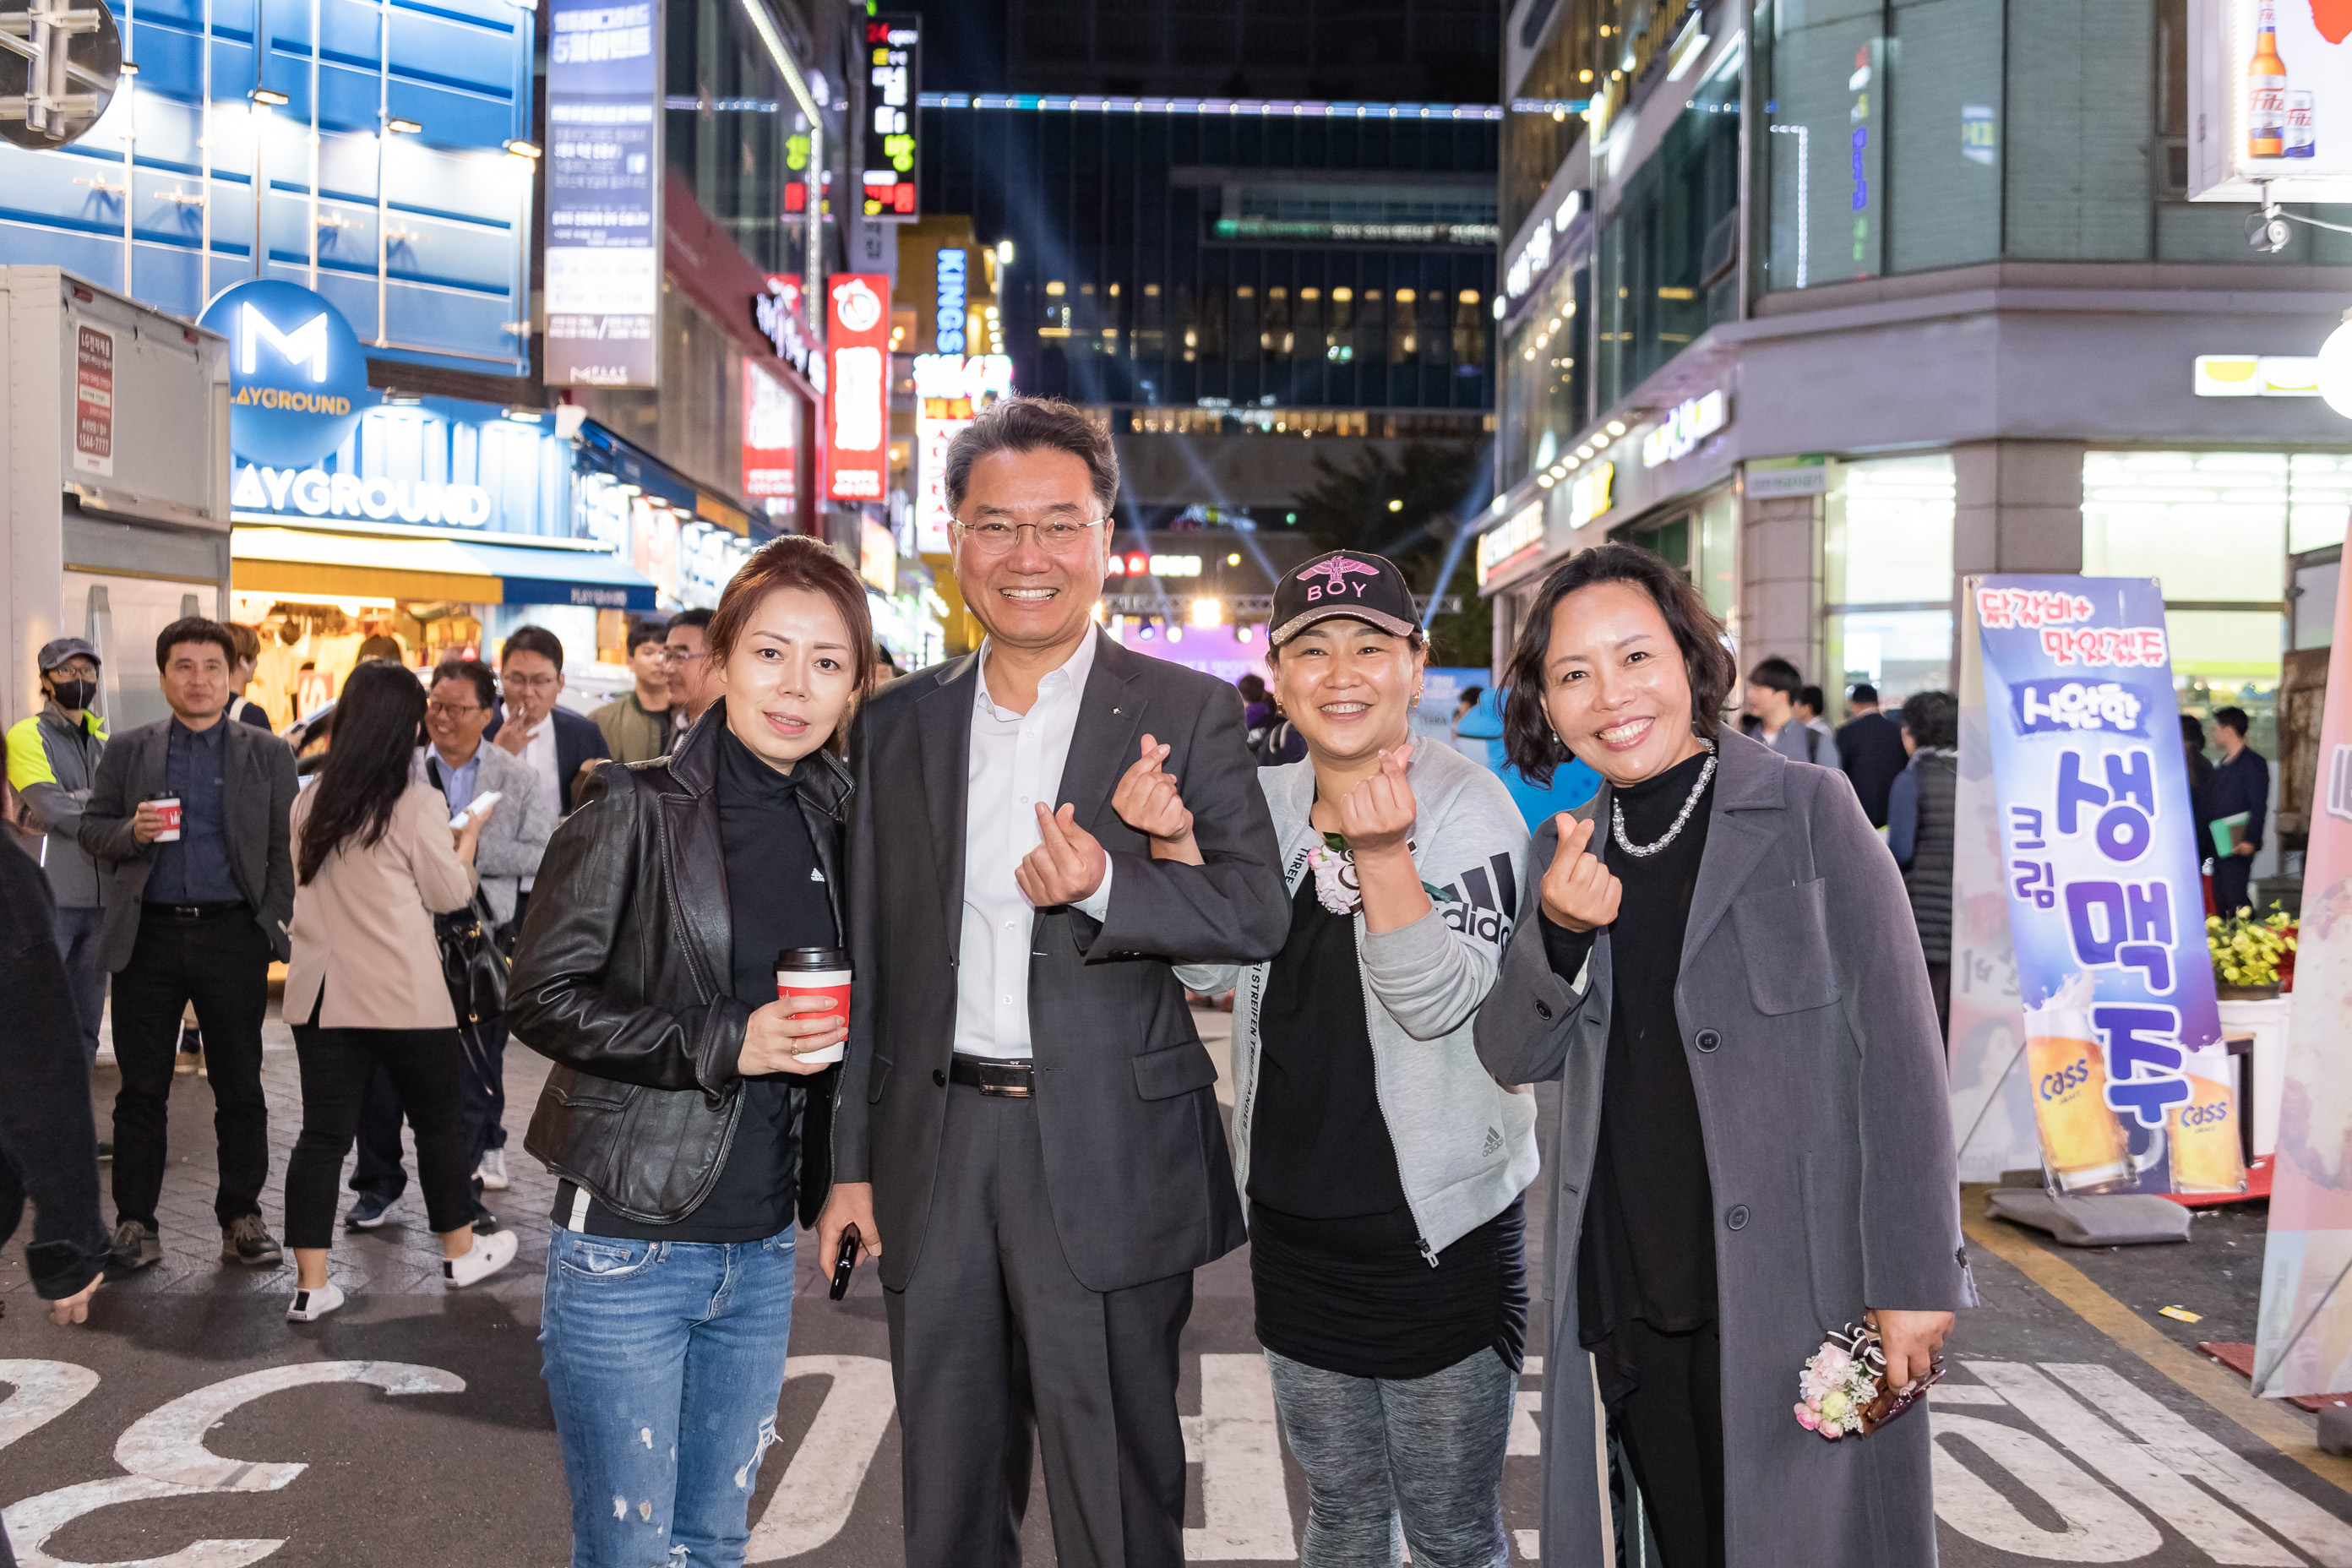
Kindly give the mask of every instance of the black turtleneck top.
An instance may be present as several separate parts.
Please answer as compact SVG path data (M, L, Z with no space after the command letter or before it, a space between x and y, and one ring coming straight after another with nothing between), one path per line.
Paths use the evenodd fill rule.
M1603 1344L1623 1321L1639 1317L1656 1331L1683 1332L1710 1323L1717 1314L1713 1203L1700 1118L1675 999L1683 942L1707 834L1715 782L1711 776L1677 837L1654 856L1632 857L1611 837L1604 858L1622 887L1619 915L1610 927L1612 993L1598 1144L1579 1244L1580 1339L1589 1348ZM1633 844L1652 845L1669 830L1705 767L1705 752L1638 784L1612 791ZM1548 957L1555 972L1572 984L1593 946L1593 933L1573 933L1543 920Z

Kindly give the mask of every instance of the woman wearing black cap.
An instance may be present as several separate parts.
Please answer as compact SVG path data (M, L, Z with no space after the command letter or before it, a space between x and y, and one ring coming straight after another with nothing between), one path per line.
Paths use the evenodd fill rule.
M1307 746L1307 759L1261 773L1294 895L1290 938L1278 956L1251 967L1178 968L1187 986L1213 994L1239 988L1234 1018L1234 1152L1249 1211L1257 1321L1284 1431L1308 1479L1310 1513L1301 1560L1313 1568L1393 1562L1399 1529L1422 1568L1486 1568L1508 1557L1498 1492L1527 1327L1521 1193L1538 1172L1532 1098L1498 1085L1476 1059L1470 1022L1495 977L1525 871L1528 836L1508 794L1496 776L1446 746L1414 747L1409 732L1427 657L1404 578L1381 556L1342 551L1305 563L1278 584L1268 641L1281 704ZM1180 834L1183 808L1164 779L1151 800L1119 804L1129 822L1161 813Z

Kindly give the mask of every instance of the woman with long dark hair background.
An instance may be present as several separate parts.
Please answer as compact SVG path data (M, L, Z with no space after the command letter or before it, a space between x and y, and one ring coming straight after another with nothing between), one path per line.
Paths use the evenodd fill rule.
M287 1241L295 1252L299 1281L289 1319L311 1321L341 1307L345 1298L328 1272L341 1169L354 1140L367 1088L379 1063L393 1078L414 1126L429 1222L441 1237L444 1279L453 1287L473 1284L510 1262L518 1247L511 1232L475 1237L468 1154L460 1105L457 1020L445 984L432 916L466 908L478 887L472 862L485 813L473 813L454 831L443 795L410 773L427 702L415 674L396 664L374 660L355 668L339 696L334 745L316 782L296 800L291 818L297 872L284 1015L293 1026L303 1090L303 1122L287 1173Z

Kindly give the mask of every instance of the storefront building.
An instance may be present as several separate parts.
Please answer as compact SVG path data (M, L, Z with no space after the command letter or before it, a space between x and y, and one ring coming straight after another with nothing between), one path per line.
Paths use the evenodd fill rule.
M2185 5L2137 11L2145 34L2078 4L2016 8L1984 0L1819 9L1793 3L1648 8L1623 0L1520 1L1505 35L1514 111L1504 138L1504 290L1498 312L1497 497L1480 552L1482 591L1495 597L1498 662L1544 570L1608 538L1646 544L1684 569L1733 630L1742 663L1787 656L1843 710L1843 689L1869 680L1890 700L1955 681L1957 584L1969 574L2052 571L2161 577L2183 710L2244 706L2258 749L2277 755L2273 718L2287 650L2330 636L2326 616L2352 489L2352 424L2315 395L2311 363L2352 293L2352 237L2298 224L2282 254L2249 250L2242 208L2186 202Z

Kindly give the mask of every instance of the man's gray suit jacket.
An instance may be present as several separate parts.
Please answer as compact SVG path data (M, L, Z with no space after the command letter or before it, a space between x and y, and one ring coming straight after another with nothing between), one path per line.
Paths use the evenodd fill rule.
M1270 818L1245 742L1239 693L1207 675L1129 651L1104 637L1087 684L1055 807L1074 803L1076 821L1104 846L1114 869L1104 922L1064 905L1034 917L1028 992L1038 1120L1055 1225L1072 1271L1087 1289L1106 1292L1187 1272L1234 1248L1245 1237L1214 1087L1215 1068L1192 1024L1173 961L1258 962L1278 952L1288 933L1289 902ZM970 748L978 654L912 674L877 691L856 721L852 760L857 782L850 822L850 941L855 973L851 1036L835 1102L835 1180L874 1183L884 1284L903 1289L919 1264L941 1138L957 1013ZM1147 838L1117 816L1111 796L1147 732L1172 749L1162 767L1177 777L1205 865L1151 860Z

